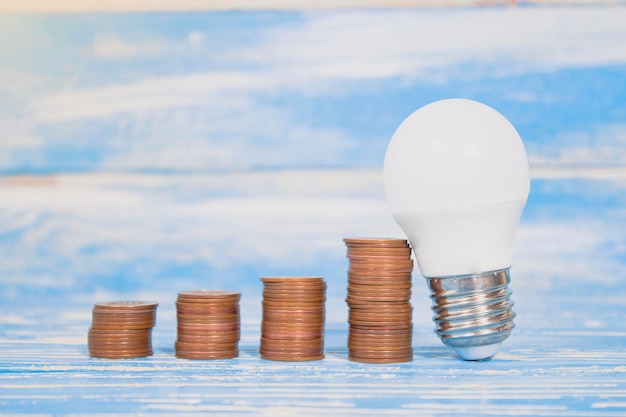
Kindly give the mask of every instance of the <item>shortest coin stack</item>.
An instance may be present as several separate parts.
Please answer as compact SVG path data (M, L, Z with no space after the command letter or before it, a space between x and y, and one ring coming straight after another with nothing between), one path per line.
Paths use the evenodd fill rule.
M152 329L155 324L157 303L136 301L99 302L94 305L92 313L92 325L88 333L88 349L91 357L114 359L145 357L152 355Z
M178 325L177 330L178 337L175 343L176 357L187 359L228 359L237 357L239 353L238 346L240 338L240 315L239 302L241 296L240 292L221 290L197 290L179 293L176 304Z
M320 360L324 358L324 336L325 302L326 285L322 277L266 277L260 279L264 283L263 298L263 313L260 350L261 358L269 360L284 361L305 361Z

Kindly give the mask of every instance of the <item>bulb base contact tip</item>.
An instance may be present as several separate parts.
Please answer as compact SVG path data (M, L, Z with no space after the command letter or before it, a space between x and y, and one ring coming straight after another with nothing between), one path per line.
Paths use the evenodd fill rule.
M435 314L433 320L436 325L436 332L444 344L455 349L458 355L465 360L481 360L488 359L496 354L501 344L510 334L514 326L513 320L516 314L512 311L513 303L510 298L511 291L508 287L510 281L509 269L467 275L432 278L426 278L431 291L432 309Z

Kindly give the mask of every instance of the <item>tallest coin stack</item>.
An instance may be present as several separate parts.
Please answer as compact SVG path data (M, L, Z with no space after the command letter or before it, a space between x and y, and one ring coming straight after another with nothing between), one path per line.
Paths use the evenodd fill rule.
M410 257L411 249L407 241L402 239L358 238L346 238L347 256L349 260L348 279L348 295L346 301L349 308L349 335L348 344L350 360L359 362L376 363L390 363L411 361L413 357L412 340L412 307L410 303L413 262Z

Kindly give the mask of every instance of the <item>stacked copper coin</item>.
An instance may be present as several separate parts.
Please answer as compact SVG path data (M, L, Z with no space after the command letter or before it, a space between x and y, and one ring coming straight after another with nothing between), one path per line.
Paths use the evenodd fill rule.
M372 363L390 363L411 361L413 357L412 340L412 307L410 303L413 262L410 257L412 251L407 241L403 239L361 238L346 238L347 256L349 260L348 281L348 295L346 300L349 307L349 337L348 341L349 359L353 361Z
M324 358L324 333L326 285L322 277L268 277L260 279L264 283L263 298L263 313L260 352L261 358L270 360L285 361L304 361L319 360Z
M152 329L155 324L157 303L136 301L118 301L116 302L104 302L95 304L92 313L92 325L88 333L88 348L91 357L115 359L145 357L152 355Z
M196 290L179 293L176 304L177 310L177 340L175 344L176 357L188 359L227 359L237 357L239 353L238 346L240 338L240 314L239 303L241 294L239 292L220 290Z

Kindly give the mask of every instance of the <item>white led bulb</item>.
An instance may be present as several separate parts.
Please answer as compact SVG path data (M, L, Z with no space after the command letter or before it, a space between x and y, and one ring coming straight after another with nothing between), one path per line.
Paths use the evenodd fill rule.
M386 196L394 217L411 242L422 275L427 278L432 294L437 332L443 342L454 348L461 357L470 360L486 359L494 355L511 332L514 317L508 284L516 229L527 199L530 187L528 160L521 138L510 122L496 110L479 102L463 99L448 99L432 103L417 110L401 123L388 145L384 165L384 179Z

